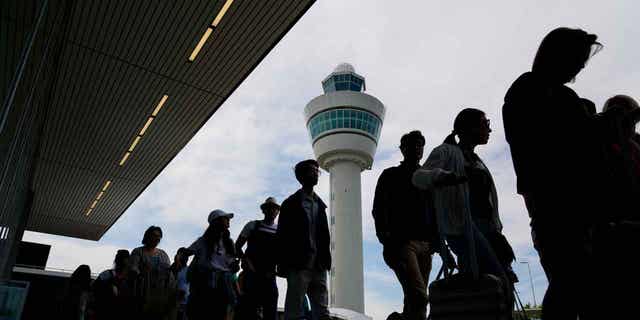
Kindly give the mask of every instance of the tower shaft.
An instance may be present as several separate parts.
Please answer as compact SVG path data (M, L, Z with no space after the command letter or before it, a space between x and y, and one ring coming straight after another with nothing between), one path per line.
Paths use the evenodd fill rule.
M359 312L364 314L364 292L362 238L361 189L361 166L355 162L347 160L341 161L337 160L328 168L330 173L331 211L331 248L333 260L330 285L331 289L331 306L348 309Z

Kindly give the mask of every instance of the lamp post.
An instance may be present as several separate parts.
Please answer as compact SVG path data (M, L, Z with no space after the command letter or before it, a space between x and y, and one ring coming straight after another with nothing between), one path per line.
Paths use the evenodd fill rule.
M534 307L538 306L537 305L535 293L533 280L529 262L527 261L520 261L521 264L526 264L528 269L530 280L531 288L533 297Z

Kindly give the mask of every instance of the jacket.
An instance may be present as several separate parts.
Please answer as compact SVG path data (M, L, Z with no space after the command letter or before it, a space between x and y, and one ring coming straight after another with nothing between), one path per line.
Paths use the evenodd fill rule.
M438 223L439 231L444 235L461 235L466 231L467 223L471 223L471 210L468 182L450 186L435 187L446 173L453 172L458 176L465 176L465 160L463 152L458 146L444 143L433 150L421 168L416 171L413 176L413 183L419 188L432 191L434 209ZM491 180L491 200L493 204L492 220L492 228L499 233L502 229L502 225L499 217L497 192L493 180Z
M283 275L289 271L293 271L304 270L312 258L311 253L311 248L308 240L309 234L309 222L307 214L304 209L302 203L304 196L303 190L299 190L282 202L280 210L278 228L276 233L277 253L277 267L279 275ZM318 214L316 226L316 265L323 270L330 270L331 266L330 237L326 211L327 206L320 198L316 196L319 203Z
M421 166L403 163L398 166L385 169L381 174L377 182L372 210L372 214L375 222L376 234L382 244L405 242L411 240L423 240L428 241L437 239L437 231L432 210L429 210L429 193L413 185L412 180L413 173Z

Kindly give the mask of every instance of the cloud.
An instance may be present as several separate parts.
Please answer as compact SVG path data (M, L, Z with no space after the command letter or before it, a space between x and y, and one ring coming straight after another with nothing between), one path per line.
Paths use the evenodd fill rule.
M497 1L493 2L409 1L326 1L317 2L273 50L113 227L99 243L27 232L24 239L54 244L49 265L72 269L82 262L97 268L110 266L115 249L137 247L144 229L152 224L162 226L165 232L162 245L171 256L178 247L187 245L204 231L207 213L217 207L237 213L231 224L235 236L247 221L262 218L257 205L271 194L281 201L299 187L291 171L296 162L313 156L302 115L303 108L309 100L322 93L320 82L339 62L349 62L366 78L368 92L386 104L387 112L373 168L362 173L363 228L367 277L366 307L374 319L382 319L393 310L401 310L402 296L399 286L393 284L393 274L383 263L371 216L371 207L376 181L382 170L400 162L398 143L402 133L418 129L428 138L424 156L451 131L453 119L462 107L473 106L486 111L494 131L489 145L477 149L492 172L498 189L504 230L520 259L530 261L536 294L540 303L546 283L535 252L531 247L527 215L521 199L515 192L515 177L503 131L500 110L504 93L515 78L529 68L539 42L548 31L558 26L580 27L599 35L606 48L591 60L572 87L582 96L592 99L599 107L612 94L623 93L640 97L640 70L635 67L640 48L632 39L640 37L640 26L637 22L638 3L631 1ZM517 264L514 268L522 280L518 287L526 300L531 298L527 265ZM322 198L329 200L329 178L324 174L317 189ZM544 130L544 118L553 116L553 109L540 113L540 130Z

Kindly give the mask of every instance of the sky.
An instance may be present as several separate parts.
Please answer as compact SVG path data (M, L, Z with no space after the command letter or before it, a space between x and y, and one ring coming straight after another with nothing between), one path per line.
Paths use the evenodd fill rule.
M402 309L402 291L393 273L384 263L370 211L376 182L382 170L398 164L401 158L398 146L401 135L412 130L421 130L426 137L425 156L451 132L454 116L466 106L485 110L493 129L489 144L478 148L477 152L492 172L499 193L500 211L505 233L515 250L518 261L513 266L521 281L516 287L524 303L542 300L547 283L530 240L529 220L521 198L515 193L515 178L500 116L504 94L512 82L522 73L528 71L539 43L546 33L559 26L580 28L598 35L605 48L593 58L571 86L579 95L595 102L599 109L608 97L620 93L640 98L640 70L636 67L640 52L640 26L637 21L640 4L635 1L420 1L326 0L315 3L310 9L105 235L99 242L27 232L23 240L52 244L48 266L72 270L80 264L89 264L94 273L109 268L117 249L138 247L145 228L151 225L160 225L165 233L160 246L172 257L179 247L188 245L205 231L207 214L216 207L236 213L230 227L234 239L247 221L262 218L258 207L268 195L281 201L299 188L293 174L294 163L314 156L304 122L303 110L307 102L322 93L321 81L340 63L349 62L366 78L368 92L386 105L386 115L372 170L362 172L363 235L366 313L376 319L383 319L392 311ZM329 175L323 174L317 187L318 194L328 201ZM286 285L280 281L280 299L282 304ZM544 117L531 120L540 122L540 130L544 130ZM435 277L439 262L435 262L431 277Z

